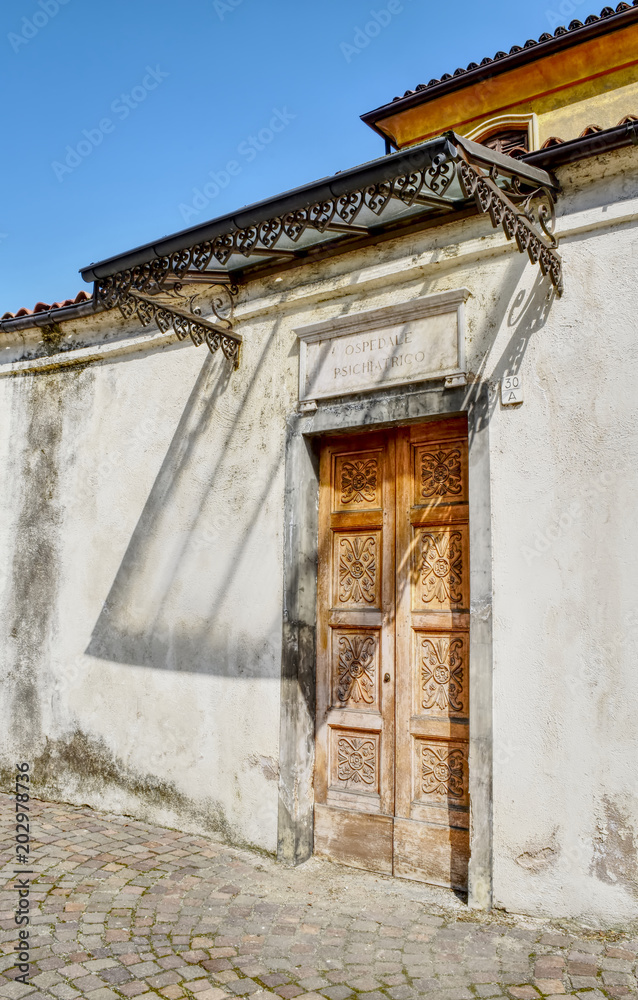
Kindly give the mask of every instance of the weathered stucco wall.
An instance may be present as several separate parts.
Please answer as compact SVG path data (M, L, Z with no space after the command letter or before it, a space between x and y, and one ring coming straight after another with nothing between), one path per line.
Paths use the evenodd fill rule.
M43 794L125 810L191 828L220 828L232 839L275 850L279 737L283 565L284 475L285 430L297 400L297 326L467 285L469 397L488 382L494 596L493 745L493 898L495 905L521 912L585 916L605 923L638 916L638 697L636 592L638 527L633 511L638 465L635 425L636 289L632 263L638 251L638 150L632 147L564 171L559 223L566 287L563 299L553 299L537 269L481 217L453 223L255 283L242 292L236 318L244 340L241 369L230 376L222 360L184 345L120 355L85 367L0 378L2 454L6 459L0 532L8 570L0 627L11 639L2 650L1 752L7 768L19 753L34 761ZM497 379L516 371L524 377L525 402L518 408L502 408L496 390ZM122 335L112 316L76 324L79 338Z
M638 648L638 528L634 510L638 488L636 286L633 263L638 255L636 216L620 224L604 225L605 215L636 205L636 150L615 161L634 171L566 194L564 209L574 211L564 230L597 215L600 228L565 236L561 244L567 280L565 297L552 305L547 321L520 352L526 402L515 410L500 411L492 427L493 473L495 748L495 885L497 901L509 908L554 914L579 913L616 921L638 914L638 674L636 667ZM508 343L507 330L501 329L486 363L490 368ZM595 168L580 168L583 179Z
M105 363L0 379L6 471L3 481L3 556L9 568L0 628L8 640L2 644L2 756L7 768L18 755L34 762L36 785L45 795L146 815L182 826L219 829L233 839L275 850L276 837L281 603L281 538L283 405L275 375L287 364L269 324L253 328L241 376L230 377L226 363L190 346L116 357Z

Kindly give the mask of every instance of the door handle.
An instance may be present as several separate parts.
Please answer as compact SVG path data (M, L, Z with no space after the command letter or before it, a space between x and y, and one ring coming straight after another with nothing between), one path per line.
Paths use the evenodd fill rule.
M386 672L383 679L385 683L386 683L390 682L391 678L391 677L390 673Z

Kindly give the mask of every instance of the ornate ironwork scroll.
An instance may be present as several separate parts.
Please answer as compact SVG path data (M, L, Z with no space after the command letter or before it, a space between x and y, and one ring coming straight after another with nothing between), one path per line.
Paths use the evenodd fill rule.
M543 275L548 275L559 296L563 293L562 260L556 251L557 243L553 236L554 218L554 196L548 188L539 188L528 194L521 192L519 181L515 176L507 179L507 191L499 187L492 176L484 173L475 165L461 158L457 168L460 182L466 197L474 197L478 210L489 215L494 227L501 225L508 240L515 239L520 252L527 252L531 262L539 264Z
M474 198L479 211L489 215L494 227L501 225L508 240L515 239L519 250L526 253L550 279L560 296L562 292L562 266L553 234L554 194L550 187L535 188L530 179L518 175L514 159L510 170L506 156L486 167L485 157L475 157L452 132L447 141L424 165L422 150L415 149L413 158L401 159L402 174L283 213L244 228L232 228L221 235L101 279L97 284L97 301L106 309L117 306L125 317L135 314L144 325L154 320L161 330L173 329L179 338L190 336L195 344L207 343L211 352L220 349L237 366L241 338L232 331L233 299L238 291L229 271L221 271L234 256L240 268L244 259L257 256L283 259L306 254L301 238L309 231L357 236L370 234L370 214L383 225L383 213L392 201L401 209L425 205L438 211L451 212L464 202L450 192L457 177L464 199ZM217 322L203 320L181 289L188 283L209 284L213 293L209 303ZM189 312L165 301L166 297L186 300ZM367 225L357 224L362 212Z
M197 347L205 342L212 354L221 348L225 357L237 368L239 363L241 336L232 330L229 317L232 313L232 298L224 287L223 292L227 294L230 304L224 300L224 294L217 293L211 304L220 322L214 323L202 318L192 303L194 296L190 298L191 311L187 312L163 301L155 300L132 290L134 286L132 281L124 282L121 274L107 278L98 284L97 297L106 309L117 307L126 320L136 315L144 328L154 321L161 332L166 333L172 328L179 340L189 337ZM173 292L179 295L179 288L174 288ZM153 292L157 293L157 289L150 285Z

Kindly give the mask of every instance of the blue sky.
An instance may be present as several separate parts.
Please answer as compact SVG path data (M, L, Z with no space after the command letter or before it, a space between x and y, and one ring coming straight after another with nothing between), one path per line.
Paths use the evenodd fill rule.
M0 38L4 128L0 217L0 312L74 296L85 285L76 271L89 263L382 154L383 141L359 120L359 115L424 82L570 21L600 10L583 0L482 1L379 0L107 0L6 0L2 5ZM375 16L380 30L362 47L362 32Z

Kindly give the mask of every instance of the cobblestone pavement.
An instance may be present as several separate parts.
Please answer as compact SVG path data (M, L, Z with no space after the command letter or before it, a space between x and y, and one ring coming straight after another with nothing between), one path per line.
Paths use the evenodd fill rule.
M232 848L214 839L182 833L82 808L31 801L35 857L32 898L32 977L28 985L16 982L12 951L16 943L14 871L14 799L0 795L2 870L0 997L99 1000L162 997L171 1000L218 1000L232 996L344 1000L352 996L369 1000L411 1000L414 996L452 1000L505 997L514 1000L573 995L590 1000L602 997L620 998L637 992L638 928L604 934L569 922L559 925L529 918L472 914L453 894L416 883L359 872L316 859L292 870L254 852Z

